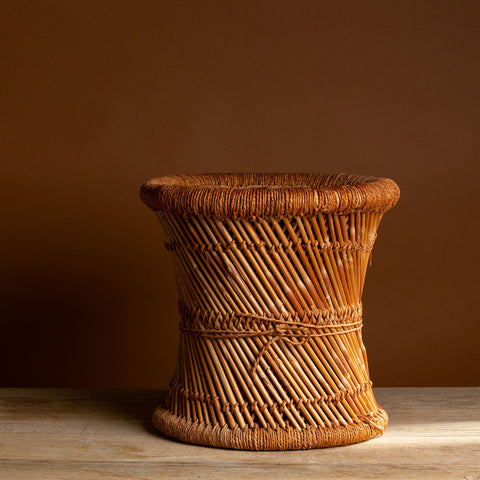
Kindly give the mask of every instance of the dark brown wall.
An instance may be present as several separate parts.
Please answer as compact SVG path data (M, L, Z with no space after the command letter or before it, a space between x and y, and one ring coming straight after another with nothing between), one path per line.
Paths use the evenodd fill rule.
M154 215L139 202L137 191L144 179L170 173L221 171L265 171L352 172L394 178L402 188L401 202L382 221L365 292L365 339L376 386L480 385L478 228L479 224L480 38L478 2L413 1L409 2L306 2L12 1L1 4L1 87L2 105L1 150L3 181L1 252L4 277L0 381L2 385L166 386L172 369L176 347L176 295L172 271Z

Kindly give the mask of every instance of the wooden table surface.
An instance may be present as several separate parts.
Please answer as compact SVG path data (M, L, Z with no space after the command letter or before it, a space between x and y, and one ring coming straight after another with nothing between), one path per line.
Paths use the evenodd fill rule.
M480 480L480 388L376 388L375 393L379 403L390 413L390 423L383 437L355 445L325 449L281 452L255 452L224 450L183 444L157 434L150 425L151 411L163 394L157 390L14 389L0 389L0 478L5 480L28 479L143 479L273 479L277 480L290 479L455 479Z

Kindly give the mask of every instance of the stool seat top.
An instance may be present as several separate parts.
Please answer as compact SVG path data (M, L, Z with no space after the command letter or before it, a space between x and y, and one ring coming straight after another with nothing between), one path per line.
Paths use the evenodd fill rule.
M140 195L143 202L154 211L168 211L176 215L193 215L223 218L243 218L247 219L277 217L312 216L322 213L334 213L344 214L356 212L385 212L394 206L399 199L400 191L396 183L392 179L349 174L267 173L215 173L211 174L193 174L165 176L151 179L141 186Z

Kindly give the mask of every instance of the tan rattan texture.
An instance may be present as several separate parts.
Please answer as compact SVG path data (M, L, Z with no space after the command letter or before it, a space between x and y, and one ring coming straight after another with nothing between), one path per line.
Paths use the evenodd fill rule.
M377 404L372 393L365 348L362 341L362 293L367 266L382 214L397 202L400 190L392 180L352 175L252 174L215 174L165 177L151 180L141 188L142 200L158 214L175 267L179 294L180 316L180 344L176 368L165 404L157 408L153 416L154 425L162 432L183 441L219 447L256 450L301 449L348 444L369 439L383 433L388 416Z
M289 216L310 216L318 213L368 211L383 212L394 206L399 196L399 190L395 182L389 179L342 174L334 175L294 174L270 174L252 173L250 174L219 174L170 176L153 179L143 185L141 191L141 198L152 210L166 210L179 215L191 214L221 218L261 218Z

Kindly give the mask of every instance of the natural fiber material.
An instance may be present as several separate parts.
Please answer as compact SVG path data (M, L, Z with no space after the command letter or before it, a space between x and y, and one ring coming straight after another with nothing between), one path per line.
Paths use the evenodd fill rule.
M388 421L388 417L385 411L379 407L375 416L356 424L351 424L334 428L321 428L309 426L302 429L298 429L291 427L273 429L269 428L248 428L242 429L238 427L231 428L226 425L222 427L218 424L207 424L176 416L169 411L159 407L155 411L153 417L154 425L163 433L169 436L185 442L214 447L249 450L288 450L309 449L330 446L341 446L368 440L382 434Z
M399 196L399 190L395 182L389 179L342 174L334 175L294 174L270 174L253 173L249 174L221 174L169 176L153 179L142 185L141 198L152 210L165 210L178 215L186 215L213 216L219 218L261 218L291 216L308 216L320 213L349 213L359 211L368 211L383 212L394 206Z
M165 177L151 180L142 186L141 198L158 214L175 267L179 293L180 319L180 344L176 368L165 404L155 410L153 422L165 434L187 442L219 447L258 450L302 449L346 444L370 439L382 433L389 418L373 398L365 349L361 336L362 318L361 298L366 270L382 214L397 202L400 190L392 180L350 175L253 174L216 174Z

